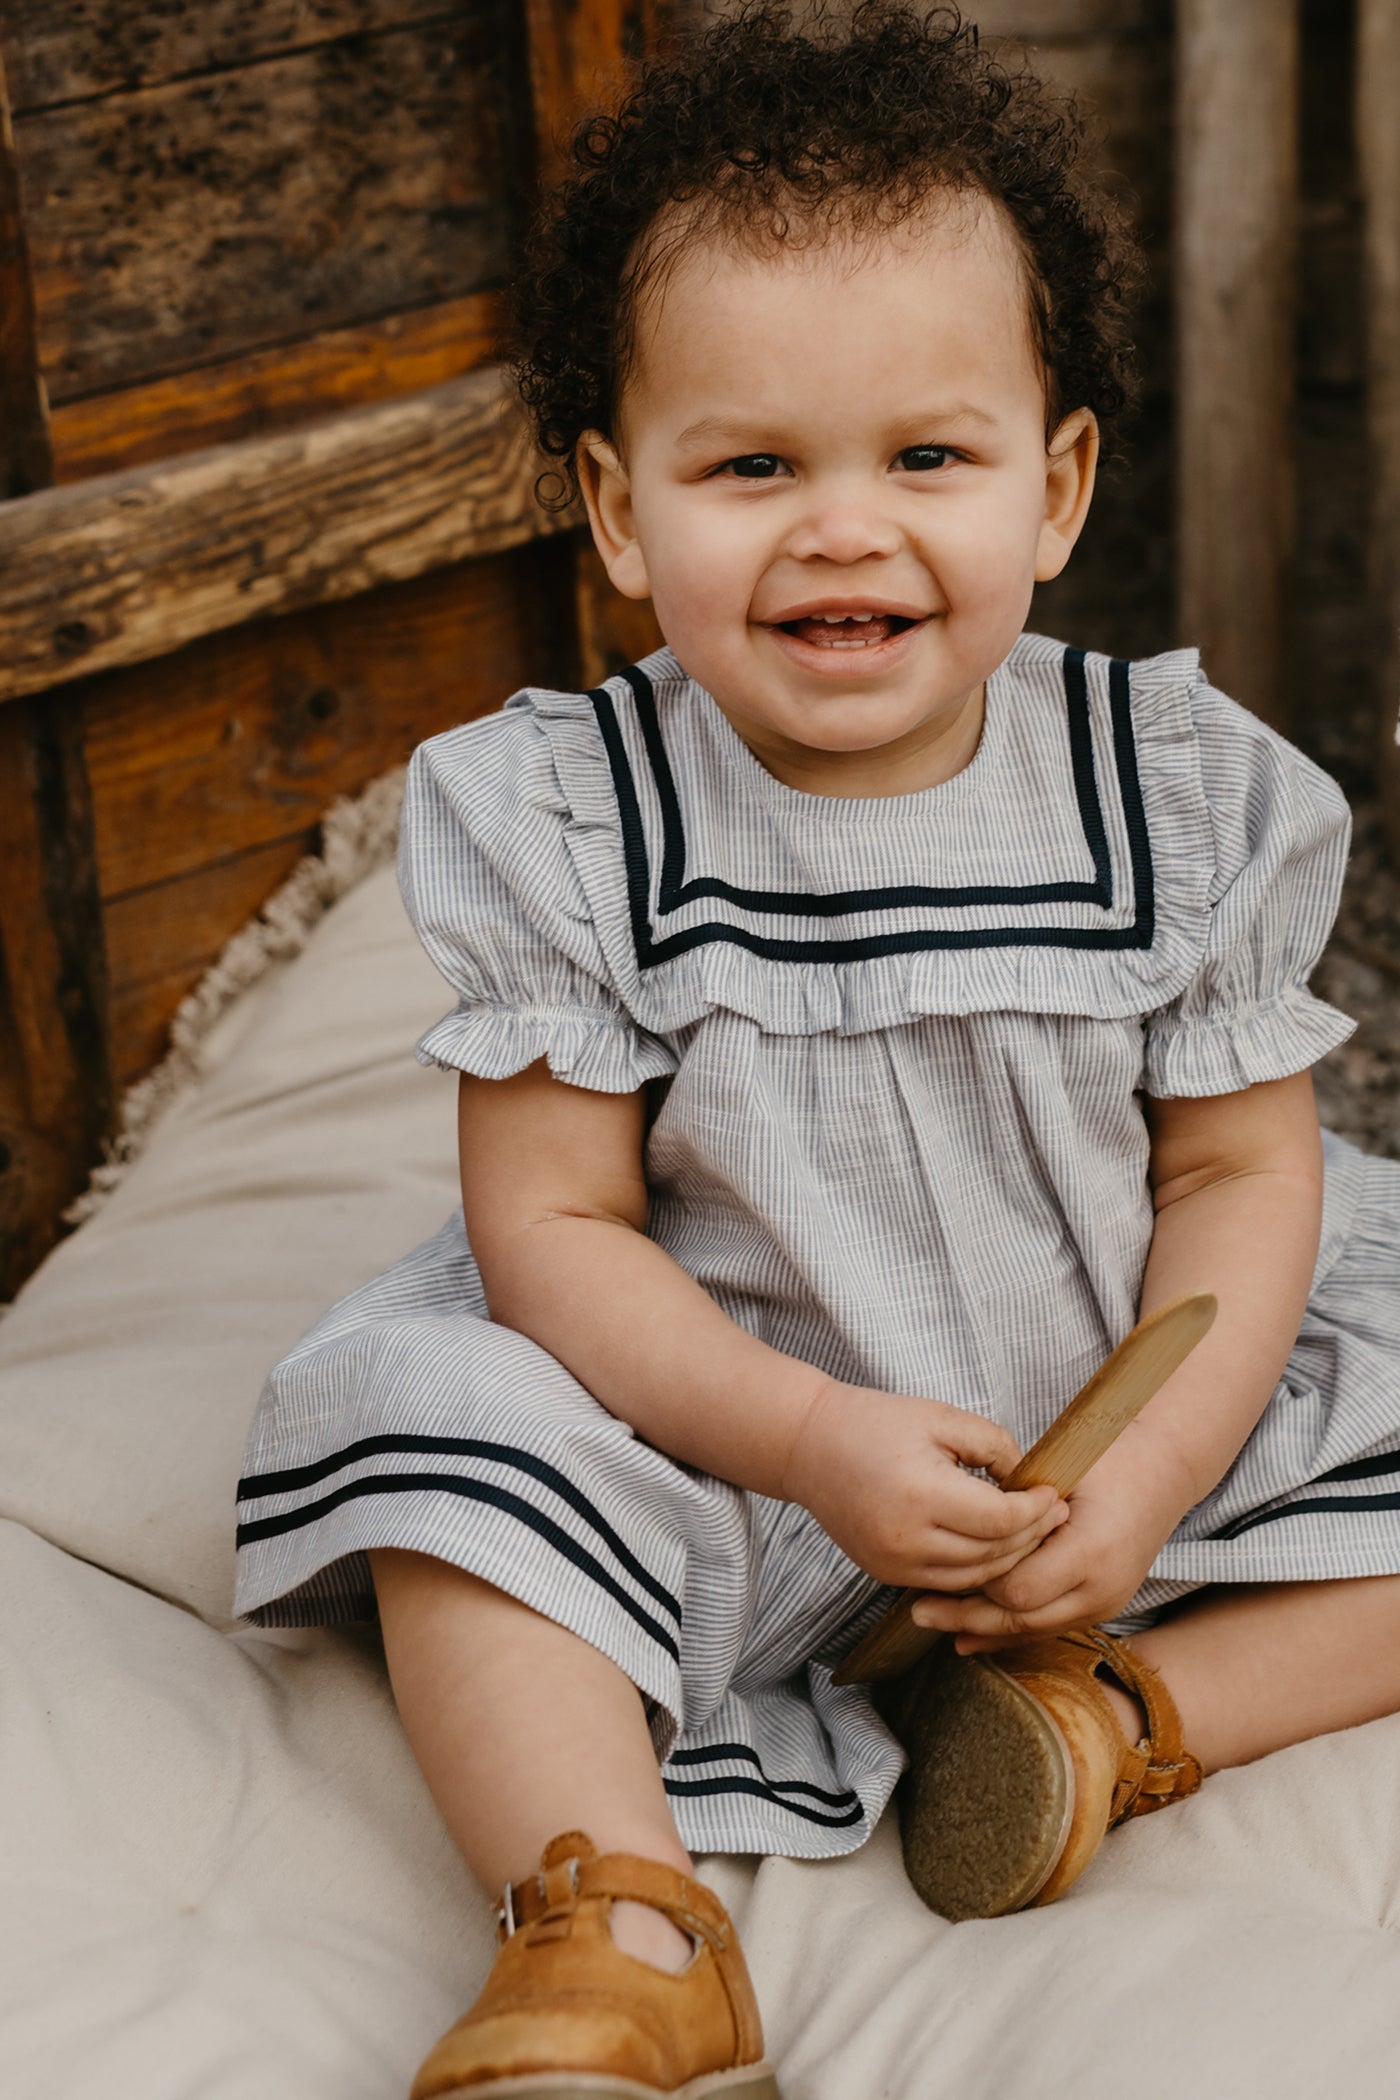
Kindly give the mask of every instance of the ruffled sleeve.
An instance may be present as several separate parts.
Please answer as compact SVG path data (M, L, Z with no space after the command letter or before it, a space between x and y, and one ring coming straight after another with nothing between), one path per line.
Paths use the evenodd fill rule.
M398 875L408 914L431 960L457 995L458 1004L416 1046L420 1061L489 1078L507 1078L543 1056L557 1079L602 1092L628 1092L676 1070L678 1060L664 1042L642 1029L626 1011L612 984L564 836L571 816L551 760L549 746L525 694L517 696L504 712L431 739L417 750L410 766L401 831Z
M1204 953L1192 980L1172 1002L1147 1018L1144 1088L1151 1097L1204 1096L1233 1092L1306 1069L1352 1034L1355 1023L1311 994L1306 986L1335 918L1349 844L1350 818L1346 802L1334 781L1247 711L1203 683L1192 696L1205 795L1213 832L1215 867L1208 895L1209 923Z

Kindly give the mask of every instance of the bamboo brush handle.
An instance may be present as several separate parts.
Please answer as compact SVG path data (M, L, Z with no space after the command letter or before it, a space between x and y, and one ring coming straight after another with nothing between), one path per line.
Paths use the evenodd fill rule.
M1008 1492L1049 1484L1063 1497L1073 1489L1209 1330L1218 1308L1213 1294L1201 1292L1179 1298L1139 1323L999 1485ZM910 1668L940 1637L937 1630L920 1627L911 1618L911 1605L925 1592L906 1589L834 1673L837 1685L887 1678Z

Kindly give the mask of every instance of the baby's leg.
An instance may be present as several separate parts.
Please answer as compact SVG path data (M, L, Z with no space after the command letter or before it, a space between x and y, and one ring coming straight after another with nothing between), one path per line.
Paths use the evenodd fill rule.
M1206 1772L1250 1762L1275 1750L1400 1710L1400 1575L1315 1582L1212 1587L1187 1600L1153 1628L1131 1637L1132 1648L1161 1673L1181 1712L1185 1739ZM1106 1685L1130 1740L1141 1730L1141 1718L1127 1694Z
M672 1820L638 1690L612 1661L573 1633L474 1576L430 1555L396 1549L374 1551L371 1558L393 1691L411 1746L449 1831L479 1882L494 1898L508 1881L528 1878L548 1840L567 1829L587 1832L602 1853L622 1852L655 1859L689 1875L692 1865ZM642 1904L618 1903L612 1911L613 1936L626 1950L663 1968L678 1969L692 1956L691 1943L663 1914Z

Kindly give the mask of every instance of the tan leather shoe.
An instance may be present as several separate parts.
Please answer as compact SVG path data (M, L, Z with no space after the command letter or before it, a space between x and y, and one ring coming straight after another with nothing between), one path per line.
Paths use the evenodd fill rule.
M902 1842L909 1879L928 1906L951 1920L996 1916L1052 1901L1067 1890L1088 1865L1109 1827L1195 1793L1202 1779L1200 1763L1183 1745L1180 1715L1160 1675L1123 1641L1097 1629L1032 1639L982 1656L958 1657L949 1642L879 1695L881 1707L911 1759L899 1790ZM1142 1701L1149 1734L1135 1746L1126 1742L1099 1677L1103 1669Z
M659 1862L624 1854L599 1855L587 1835L571 1831L549 1842L536 1880L508 1886L498 1916L501 1950L479 2000L433 2049L415 2079L409 2100L648 2100L664 2094L671 2100L781 2100L772 2069L765 2059L758 2010L737 1935L721 1903L702 1884ZM694 1943L695 1955L679 1974L667 1973L622 1951L612 1939L609 1914L616 1899L643 1903L661 1911Z

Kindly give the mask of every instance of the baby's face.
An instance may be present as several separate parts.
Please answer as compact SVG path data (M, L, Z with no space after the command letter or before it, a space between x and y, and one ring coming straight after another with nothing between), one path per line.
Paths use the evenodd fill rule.
M906 792L948 778L971 759L981 730L983 681L1007 654L1025 622L1034 582L1058 574L1079 531L1092 489L1097 434L1087 410L1068 418L1046 449L1044 381L1030 339L1024 279L1010 232L992 206L950 199L934 217L856 246L847 238L763 257L700 243L642 301L636 363L622 405L617 449L590 438L581 461L596 536L615 583L628 596L651 597L666 641L772 774L812 793L867 795Z

